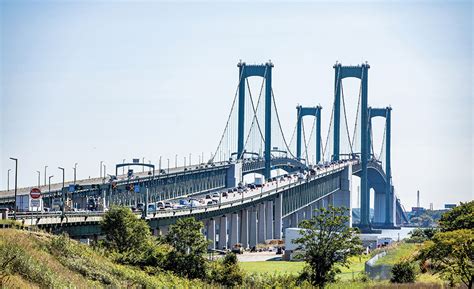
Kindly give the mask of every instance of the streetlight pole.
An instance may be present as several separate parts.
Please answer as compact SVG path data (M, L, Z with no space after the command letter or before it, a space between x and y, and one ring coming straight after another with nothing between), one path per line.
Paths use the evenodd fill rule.
M9 177L11 169L8 169L7 176L7 191L9 191Z
M100 178L102 178L102 165L104 161L100 161Z
M55 176L54 175L50 175L52 176L49 176L48 184L48 188L49 194L51 201L50 208L52 208L52 204L51 191L51 178Z
M65 174L65 169L61 167L58 167L58 169L62 170L63 179L62 182L62 203L61 210L63 214L64 212L64 207L65 203L64 192Z
M192 155L190 152L189 157L189 165L190 167L192 162L191 159Z
M125 174L124 170L125 168L123 165L122 170L122 174L124 175ZM123 159L122 165L123 164L124 164L126 159Z
M15 208L14 214L14 218L16 221L17 204L17 183L18 165L18 160L19 159L10 157L11 160L15 161L15 194L14 208Z
M142 160L142 164L146 163L145 162L145 158L143 156ZM142 166L142 172L144 172L145 168L144 170L145 166Z
M37 171L38 175L38 189L40 186L40 171Z
M167 162L167 172L169 175L169 171L170 161L168 157Z
M74 168L74 184L76 184L76 177L77 167L78 163L75 163L73 170Z
M48 167L46 164L44 171L44 184L46 187L47 182L46 184L47 169Z
M106 178L106 164L103 165L104 169L104 178Z
M175 168L177 168L177 153L175 156Z
M160 156L159 161L159 174L161 174L162 159L162 156Z

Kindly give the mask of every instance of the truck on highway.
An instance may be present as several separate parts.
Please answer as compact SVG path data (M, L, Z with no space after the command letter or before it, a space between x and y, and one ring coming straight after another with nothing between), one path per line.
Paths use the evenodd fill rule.
M264 185L265 181L263 177L255 177L255 182L254 182L257 187L262 187Z

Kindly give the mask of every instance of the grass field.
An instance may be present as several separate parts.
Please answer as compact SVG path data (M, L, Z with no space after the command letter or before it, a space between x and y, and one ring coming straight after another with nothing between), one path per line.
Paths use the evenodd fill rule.
M239 265L245 272L250 273L257 273L280 274L290 274L295 275L300 273L304 266L304 262L273 261L259 261L257 262L240 262ZM341 273L338 277L342 280L352 280L353 276L356 277L358 273L364 270L364 263L370 258L367 256L361 256L361 258L357 257L351 257L350 259L351 263L349 268L341 267Z
M275 261L259 261L255 262L240 262L239 265L245 272L250 273L259 273L280 274L298 274L302 270L304 266L304 262Z
M410 257L413 253L417 251L417 250L420 245L411 243L402 243L393 248L388 250L386 255L378 260L377 259L376 265L378 264L382 264L393 265L403 259Z

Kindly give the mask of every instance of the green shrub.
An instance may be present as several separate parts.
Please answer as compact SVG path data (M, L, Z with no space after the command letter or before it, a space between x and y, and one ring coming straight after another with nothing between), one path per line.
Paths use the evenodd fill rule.
M210 267L209 272L210 270L210 278L209 276L210 281L221 284L225 286L229 286L230 287L242 284L244 274L240 267L239 267L237 258L234 253L227 253L223 259L213 263Z
M411 283L415 282L416 278L416 273L414 265L409 262L410 261L404 261L404 260L395 264L392 269L392 278L389 280L393 283Z

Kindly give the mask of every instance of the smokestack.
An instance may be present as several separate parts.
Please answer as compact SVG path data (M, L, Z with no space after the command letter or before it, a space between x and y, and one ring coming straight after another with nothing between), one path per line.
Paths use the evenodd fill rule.
M417 194L417 207L420 207L420 193L418 189Z

